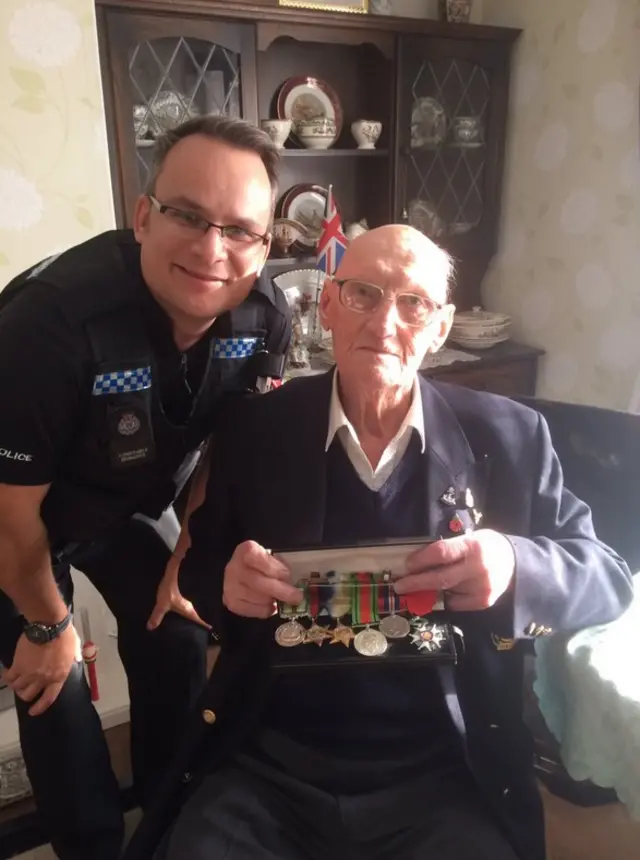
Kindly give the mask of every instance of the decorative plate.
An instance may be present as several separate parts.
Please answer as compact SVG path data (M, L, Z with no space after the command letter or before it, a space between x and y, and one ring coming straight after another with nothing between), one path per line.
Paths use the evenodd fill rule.
M298 76L287 79L281 86L277 99L277 109L278 119L292 119L294 133L296 121L313 119L318 117L332 119L336 125L336 139L340 136L343 123L343 110L337 94L327 82L317 78L305 76Z
M415 100L412 107L411 122L411 148L431 148L439 146L444 142L447 132L447 120L444 108L434 97L423 97Z
M304 183L293 186L287 191L278 204L278 217L289 219L301 223L307 231L307 235L300 235L296 243L307 250L315 248L320 237L327 204L328 191L321 186Z

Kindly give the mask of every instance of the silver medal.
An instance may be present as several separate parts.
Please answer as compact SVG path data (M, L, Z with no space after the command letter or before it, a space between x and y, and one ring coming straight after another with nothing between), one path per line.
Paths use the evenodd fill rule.
M393 614L382 619L379 625L379 630L386 638L395 639L400 639L405 637L410 633L411 629L409 621L402 616Z
M306 630L298 621L292 620L278 626L275 632L275 637L276 641L280 646L287 647L293 647L305 642Z
M388 647L388 642L384 635L377 630L368 628L359 632L354 639L354 647L362 656L380 656L385 653Z

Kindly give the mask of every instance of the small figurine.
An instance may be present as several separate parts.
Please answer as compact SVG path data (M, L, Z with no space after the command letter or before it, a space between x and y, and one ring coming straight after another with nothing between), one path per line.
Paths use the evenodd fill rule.
M345 234L348 240L351 241L358 236L368 232L369 228L366 218L364 218L359 221L349 224L346 230Z

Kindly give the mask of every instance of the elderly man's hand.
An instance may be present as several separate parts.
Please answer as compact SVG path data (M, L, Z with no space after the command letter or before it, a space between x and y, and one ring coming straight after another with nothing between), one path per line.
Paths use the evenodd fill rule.
M233 613L246 617L267 618L274 614L277 600L296 605L303 601L303 592L290 584L290 573L287 567L277 560L265 549L254 541L247 541L237 546L231 559L225 569L223 591L223 604Z
M407 559L407 574L396 580L395 589L398 594L426 591L446 592L446 608L458 611L480 610L492 606L508 588L513 578L515 567L515 555L511 544L507 538L496 531L483 529L471 533L437 541L414 552Z

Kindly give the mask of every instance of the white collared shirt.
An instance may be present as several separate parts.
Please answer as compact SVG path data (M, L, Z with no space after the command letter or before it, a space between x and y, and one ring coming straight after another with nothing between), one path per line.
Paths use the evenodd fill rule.
M336 434L361 481L372 491L378 491L386 482L400 462L408 446L413 430L417 432L421 441L421 452L425 450L424 418L421 393L417 375L414 381L410 407L398 431L385 449L376 468L373 468L362 448L355 429L346 416L340 400L337 381L338 375L336 370L333 380L328 431L325 449L327 452Z

